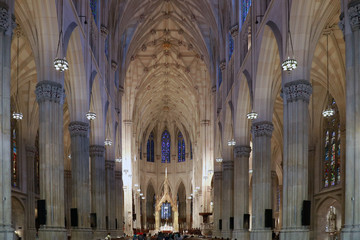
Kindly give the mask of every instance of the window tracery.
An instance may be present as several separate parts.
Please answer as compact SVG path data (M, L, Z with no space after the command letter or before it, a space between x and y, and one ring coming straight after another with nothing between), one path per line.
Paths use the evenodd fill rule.
M162 135L162 158L161 162L164 163L170 163L170 135L168 131L166 130L165 130Z
M147 161L150 162L154 162L154 137L153 132L151 132L148 139L147 144Z
M184 162L185 160L185 142L182 134L179 130L178 137L178 162Z

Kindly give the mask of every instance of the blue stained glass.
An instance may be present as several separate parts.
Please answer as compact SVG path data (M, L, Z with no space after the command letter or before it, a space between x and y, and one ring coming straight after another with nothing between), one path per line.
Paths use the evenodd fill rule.
M171 216L171 204L168 202L166 202L162 204L161 209L161 218L164 219L169 219Z
M219 88L222 82L222 72L220 67L219 65L218 74L218 84Z
M231 58L233 53L234 47L234 41L232 37L230 32L228 33L229 43L229 61Z
M178 135L178 162L184 162L185 160L185 144L183 136L181 132L179 132Z
M154 137L153 132L151 132L148 139L147 144L147 161L150 162L154 162Z
M97 23L97 0L90 0L90 6L92 14L96 23Z
M161 162L164 163L170 163L170 135L168 131L166 130L165 130L162 135L162 149L161 147L162 154L162 158Z
M17 124L16 120L13 119L11 122L11 174L12 186L14 187L18 187L19 182L18 175L18 158L17 135Z
M242 0L242 12L241 16L242 18L242 22L243 24L245 20L247 15L249 12L251 4L251 0Z
M109 44L109 37L107 37L105 41L105 55L107 59L108 61L109 59L109 50L108 52Z

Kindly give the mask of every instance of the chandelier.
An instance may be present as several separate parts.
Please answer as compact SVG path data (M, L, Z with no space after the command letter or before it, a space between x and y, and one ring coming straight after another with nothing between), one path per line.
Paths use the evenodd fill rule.
M19 73L19 46L20 30L17 33L17 59L16 76L16 98L15 96L16 102L15 101L16 108L18 108L20 107L18 97L19 85L19 81L18 77ZM13 119L17 120L21 120L23 119L23 115L20 110L18 111L13 112L12 117Z
M234 139L232 139L228 141L228 146L235 146L236 143Z
M286 51L288 56L286 60L283 61L282 66L283 71L287 71L289 72L297 68L297 61L294 57L290 57L289 52L289 45L290 45L292 53L293 56L294 54L293 45L292 40L290 28L290 5L289 0L288 1L288 10L288 29L287 40Z
M247 114L247 119L252 120L253 120L257 119L258 115L257 112L256 112L253 110Z
M327 82L327 97L328 105L326 109L322 112L323 117L328 118L334 115L336 110L332 109L330 100L329 87L329 70L328 61L329 63L328 54L328 37L329 33L326 34L327 48L327 70L326 74Z
M59 35L58 45L57 48L56 57L54 60L53 65L54 63L54 68L58 71L63 72L69 69L69 65L68 62L65 57L66 56L62 57L61 58L62 54L59 55L59 50L61 54L63 50L63 33L62 29L63 21L63 2L61 2L61 24L60 28L61 28Z
M223 160L223 159L219 157L215 159L217 163L221 163Z
M105 138L104 145L107 146L111 146L112 144L112 140L107 138L106 140Z

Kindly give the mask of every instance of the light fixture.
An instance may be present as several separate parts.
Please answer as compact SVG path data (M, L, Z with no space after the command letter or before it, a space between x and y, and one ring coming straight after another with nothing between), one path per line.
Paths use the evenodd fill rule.
M137 189L137 192L141 192L141 189Z
M252 120L253 120L257 119L258 115L253 109L252 111L247 114L247 119Z
M138 184L134 184L135 187L139 187L139 185Z
M141 196L143 196L143 193L138 194Z
M196 190L200 190L200 187L198 186L197 185Z
M327 47L327 70L326 74L327 82L327 97L328 105L326 109L322 112L323 117L328 118L334 115L336 110L332 109L330 100L329 87L329 68L328 64L329 60L328 39L328 35L331 33L327 33L326 35Z
M208 170L208 174L210 175L213 174L213 170Z
M111 146L112 144L112 140L109 138L110 134L110 129L108 128L110 128L108 124L106 127L106 138L104 142L104 145L107 146Z
M215 159L217 163L221 163L223 160L223 159L219 157Z
M192 198L192 196L189 196L188 199L191 200Z
M213 201L211 201L210 204L210 206L213 206Z
M89 110L90 111L86 113L86 118L90 121L97 119L96 118L96 113Z
M54 60L54 66L56 70L61 72L65 71L69 69L69 65L68 62L65 57L66 56L62 57L63 45L63 33L62 29L63 25L63 0L61 3L61 23L60 27L61 29L59 35L58 45L57 48L56 57ZM59 53L60 50L60 55Z
M228 146L235 146L236 143L234 139L232 139L228 141Z
M15 107L17 109L21 108L20 107L19 100L18 102L19 81L18 77L19 73L19 46L20 30L18 30L17 35L17 60L16 77L16 84L17 90L16 88ZM12 117L13 119L17 120L21 120L23 119L23 115L20 110L18 111L13 112Z
M105 138L104 145L107 146L111 146L112 144L112 140L107 138L106 140Z
M128 169L123 169L123 171L126 175L128 173Z
M290 5L289 0L288 1L288 10L288 29L287 40L286 51L288 56L286 60L283 61L282 66L283 71L287 71L289 72L297 68L297 61L294 57L290 57L289 52L289 45L290 45L292 53L293 56L294 54L293 45L292 40L290 28Z
M122 162L122 158L120 157L119 157L115 159L116 164L117 163L121 163Z
M145 200L145 197L142 197L142 200Z
M249 173L253 173L253 169L249 169Z

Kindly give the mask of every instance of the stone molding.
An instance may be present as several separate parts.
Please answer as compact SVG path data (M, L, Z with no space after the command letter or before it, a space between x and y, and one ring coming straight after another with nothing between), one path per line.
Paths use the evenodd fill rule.
M239 26L240 25L236 24L230 28L230 33L233 38L236 38L238 36L239 30Z
M45 80L40 82L36 85L36 88L35 92L37 101L40 103L47 101L63 104L65 96L65 93L63 88L61 84L56 82Z
M250 157L251 147L246 145L243 145L239 146L235 146L234 150L234 154L236 158L244 157L248 158Z
M110 170L114 170L115 166L115 161L113 160L105 160L105 169Z
M217 180L221 180L222 178L222 172L220 171L215 171L214 174L214 179Z
M268 121L263 121L261 122L256 122L252 124L251 131L254 135L255 137L259 137L264 136L271 137L273 132L274 128L272 123Z
M202 125L208 126L210 124L210 120L204 119L206 120L201 120L200 123Z
M115 178L118 179L122 179L122 171L115 171Z
M223 171L232 170L233 170L234 166L234 162L232 161L223 161L222 163L223 167Z
M132 125L132 120L123 120L124 124L127 125Z
M102 145L90 145L89 149L90 157L104 157L105 149L106 148Z
M348 12L350 23L352 30L352 31L356 31L356 30L360 29L360 0L352 0L348 5Z
M26 157L29 158L33 158L35 157L36 149L34 146L31 146L27 145L26 147L25 145Z
M72 137L76 136L87 137L89 126L89 124L84 122L78 121L72 121L74 122L70 122L68 127L70 134L71 138Z
M226 62L227 61L223 60L221 61L219 66L222 72L226 69Z
M287 102L295 102L299 100L303 100L304 102L309 103L309 100L312 93L312 87L310 83L308 81L304 80L297 80L291 82L285 83L284 88L284 94L286 98Z

